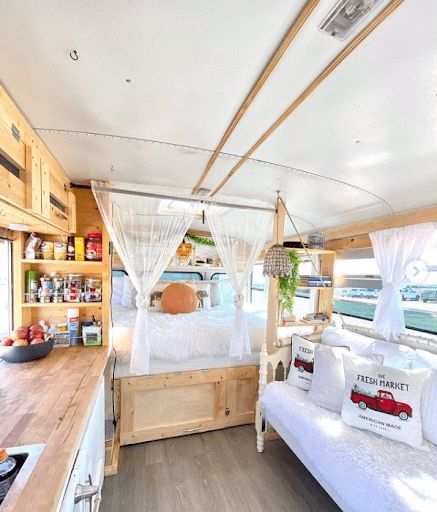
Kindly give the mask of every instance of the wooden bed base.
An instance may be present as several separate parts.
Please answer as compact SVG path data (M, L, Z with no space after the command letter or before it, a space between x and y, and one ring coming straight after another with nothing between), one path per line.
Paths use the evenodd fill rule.
M201 432L234 426L253 423L255 418L255 407L258 391L258 365L235 367L133 377L118 378L120 389L120 444L125 445Z

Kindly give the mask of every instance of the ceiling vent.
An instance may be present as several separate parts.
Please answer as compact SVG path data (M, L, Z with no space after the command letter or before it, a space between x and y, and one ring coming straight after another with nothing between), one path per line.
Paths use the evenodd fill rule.
M197 190L196 195L201 196L207 196L211 191L211 189L201 187Z
M373 10L376 5L380 3L380 0L340 0L320 25L320 30L335 38L342 40L352 33L368 14Z

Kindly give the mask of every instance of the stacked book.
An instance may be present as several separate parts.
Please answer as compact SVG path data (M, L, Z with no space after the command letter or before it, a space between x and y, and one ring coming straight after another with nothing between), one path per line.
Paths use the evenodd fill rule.
M306 315L302 318L302 322L306 323L317 324L325 324L329 323L329 317L323 313L312 313Z
M330 276L303 275L300 275L300 286L309 287L332 287L332 281Z

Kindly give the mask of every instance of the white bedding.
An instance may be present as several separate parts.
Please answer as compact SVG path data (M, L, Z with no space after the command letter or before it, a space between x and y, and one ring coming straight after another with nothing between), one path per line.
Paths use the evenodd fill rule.
M269 422L302 461L331 496L344 511L363 512L399 512L414 511L421 512L437 510L437 446L426 442L429 451L420 451L405 444L387 439L372 433L353 428L343 423L339 414L317 406L307 399L307 392L283 382L274 382L267 385L261 400L261 406Z
M149 333L151 337L151 367L156 366L155 362L164 362L171 367L182 367L186 369L198 369L196 368L187 368L185 362L201 359L205 360L198 364L204 365L207 359L226 359L228 354L230 338L234 320L234 307L230 305L224 305L205 310L201 310L188 314L172 315L153 311L149 311ZM130 346L136 314L136 308L125 308L118 306L113 306L112 312L113 318L113 345L118 354L119 360L126 362L130 356ZM265 311L249 310L247 314L249 333L252 352L258 354L265 337ZM246 364L253 364L255 358L251 357L250 362ZM233 361L238 364L238 360L233 358L227 358Z

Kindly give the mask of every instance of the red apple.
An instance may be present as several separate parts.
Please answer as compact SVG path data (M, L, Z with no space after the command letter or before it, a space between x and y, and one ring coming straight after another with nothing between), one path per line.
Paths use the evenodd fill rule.
M26 327L19 327L12 332L11 337L14 341L18 340L19 339L23 339L27 338L28 330Z
M31 340L33 341L30 341L30 345L34 345L44 343L44 341L41 337L37 337Z
M28 345L28 341L25 339L17 339L19 340L14 341L13 346L26 346Z
M4 338L0 343L1 346L12 346L14 342L15 341L10 338Z

